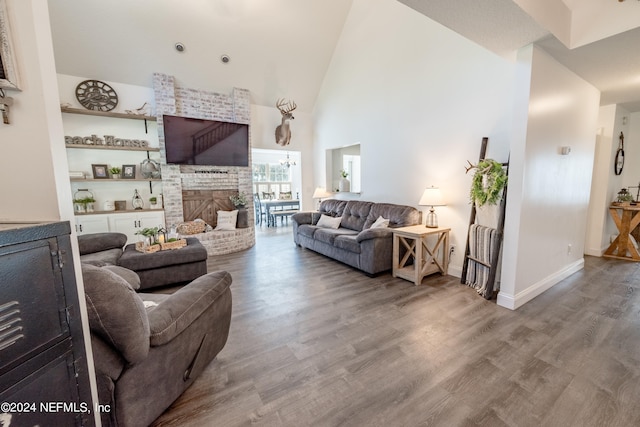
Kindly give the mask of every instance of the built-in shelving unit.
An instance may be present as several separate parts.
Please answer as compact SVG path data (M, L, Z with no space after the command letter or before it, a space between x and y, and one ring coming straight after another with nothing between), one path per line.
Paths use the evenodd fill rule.
M135 151L159 152L159 148L155 147L133 147L125 146L103 145L76 144L65 144L66 148L79 149L101 149L112 150Z
M114 211L96 210L89 212L75 212L75 224L76 232L80 234L111 231L125 233L131 241L136 241L135 233L141 228L155 226L164 223L164 209L146 209L141 210L127 209ZM129 163L138 164L140 155L135 153L146 152L146 158L150 159L150 153L160 153L159 147L91 144L71 144L67 143L68 155L76 160L76 168L86 171L86 167L79 167L78 158L85 165L97 163L126 164L125 159L132 159ZM95 119L66 118L63 114L63 119L70 123L81 123L81 135L91 131L93 125L105 133L121 128L120 124L124 124L123 128L126 135L139 135L130 139L146 139L140 138L142 131L134 124L128 125L124 122L113 121L113 119L135 120L144 121L144 133L149 134L148 122L156 122L156 117L145 115L97 111L66 107L61 107L62 113L96 117ZM69 178L73 190L80 183L96 184L97 194L108 194L109 198L124 201L131 199L122 195L123 191L133 190L137 185L126 185L142 182L149 182L149 195L154 194L153 187L154 183L162 182L162 178L143 178L137 170L137 176L133 178ZM96 206L103 207L97 196ZM144 202L148 208L148 201L145 196Z
M82 109L66 107L61 107L61 111L64 113L76 114L107 117L127 119L141 120L156 121L156 117L152 116L131 114L123 113L98 111Z

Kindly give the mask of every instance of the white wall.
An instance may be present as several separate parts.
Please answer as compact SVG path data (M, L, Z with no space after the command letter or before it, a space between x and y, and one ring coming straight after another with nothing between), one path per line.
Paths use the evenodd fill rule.
M512 143L511 171L518 173L518 178L510 181L505 232L505 254L502 271L502 287L498 297L498 304L513 309L520 306L555 284L560 280L582 267L588 206L590 194L599 98L599 91L557 62L538 47L526 47L519 57L520 67L530 66L530 87L526 133L515 133ZM570 155L560 155L561 146L571 146ZM516 105L516 109L522 109L522 97ZM518 116L515 121L523 122Z
M62 129L47 5L45 0L8 0L8 9L18 69L22 91L6 90L6 95L15 98L10 113L11 125L0 124L0 138L3 154L0 158L0 201L0 221L18 222L23 221L47 221L73 218L73 211L67 173L63 134Z
M327 180L324 161L327 149L361 143L362 183L360 199L404 204L416 207L425 187L433 185L441 187L448 206L436 208L440 225L452 228L451 241L458 248L451 262L449 273L460 275L470 210L468 197L471 179L464 170L467 160L477 162L482 137L489 136L489 156L501 161L507 161L510 130L511 85L514 66L402 4L393 0L355 0L321 89L314 113L316 136L314 155L316 159L315 182L322 187Z
M252 148L275 150L282 150L281 157L285 157L287 151L297 151L302 154L300 166L301 174L301 187L300 191L301 203L301 208L305 210L311 210L314 205L312 195L317 184L314 179L313 123L311 114L297 111L294 114L295 119L290 122L292 136L289 146L283 147L275 143L275 129L281 122L281 114L277 108L252 105L251 116Z

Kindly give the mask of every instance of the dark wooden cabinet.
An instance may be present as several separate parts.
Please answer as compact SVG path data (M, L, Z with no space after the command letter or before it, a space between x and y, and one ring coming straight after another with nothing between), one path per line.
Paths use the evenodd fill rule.
M70 226L68 221L42 224L0 224L0 401L4 406L0 411L11 413L11 426L55 425L74 426L94 426L94 418L86 356L82 331L77 290L70 241Z

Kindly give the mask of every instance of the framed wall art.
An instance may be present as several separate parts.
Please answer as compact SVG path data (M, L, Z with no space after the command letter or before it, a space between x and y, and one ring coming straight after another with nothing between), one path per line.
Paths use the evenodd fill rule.
M0 0L0 89L11 89L20 90L19 81L11 35L11 31L9 21L9 16L7 8L7 0Z
M123 179L135 179L136 175L136 165L124 165L122 166L123 176L122 174Z
M94 179L107 179L109 178L108 173L108 168L106 164L92 164L92 168L93 176Z

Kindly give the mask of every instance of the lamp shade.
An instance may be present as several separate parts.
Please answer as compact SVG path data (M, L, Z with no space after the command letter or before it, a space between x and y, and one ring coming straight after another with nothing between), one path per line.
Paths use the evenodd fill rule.
M423 193L421 199L420 197L419 205L424 206L444 206L445 204L442 194L440 189L432 186L433 187L426 188Z
M319 199L331 197L331 193L327 192L325 188L323 187L317 187L314 192L312 196L313 199Z

